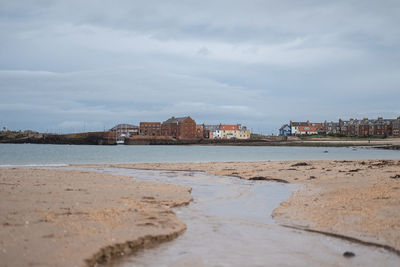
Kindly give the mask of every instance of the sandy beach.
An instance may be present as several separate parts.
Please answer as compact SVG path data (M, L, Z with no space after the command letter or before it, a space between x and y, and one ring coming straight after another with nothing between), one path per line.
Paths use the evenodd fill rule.
M171 207L188 204L192 199L190 189L186 187L149 182L140 182L124 176L115 176L84 171L13 169L0 169L0 266L91 266L122 253L128 254L138 249L148 247L175 238L186 229L185 224L176 216Z
M298 184L300 188L288 200L284 202L272 213L276 222L282 225L337 235L357 241L381 245L400 252L400 160L358 160L352 161L346 160L344 161L300 161L262 162L189 163L155 164L107 165L111 167L174 170L199 171L222 176L236 176L244 179L265 180Z
M69 170L0 169L0 209L1 215L0 240L1 266L90 266L122 254L129 254L141 248L150 247L164 241L171 240L183 232L187 226L174 214L171 207L188 204L192 199L189 187L137 181L129 177L95 173L87 171ZM274 220L281 225L336 235L358 242L380 245L396 253L400 252L400 160L365 160L363 161L304 161L256 162L191 163L155 164L129 164L85 165L93 168L114 167L123 168L198 171L221 176L233 176L245 179L264 180L298 184L299 188L272 213Z

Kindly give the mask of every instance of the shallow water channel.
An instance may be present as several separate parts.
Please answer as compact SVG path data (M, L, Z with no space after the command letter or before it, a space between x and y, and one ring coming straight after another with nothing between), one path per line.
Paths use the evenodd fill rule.
M277 207L279 203L290 197L292 191L296 189L294 185L263 181L251 181L230 177L219 177L201 173L161 171L152 171L125 169L105 168L97 171L115 174L131 176L138 180L159 182L183 185L192 187L193 202L186 206L173 209L177 214L187 225L187 230L179 237L172 241L164 243L154 248L140 251L111 265L114 266L264 266L399 266L400 257L393 253L381 248L366 246L327 236L283 227L275 224L271 216L273 209ZM348 258L342 257L345 251L355 252L355 257Z

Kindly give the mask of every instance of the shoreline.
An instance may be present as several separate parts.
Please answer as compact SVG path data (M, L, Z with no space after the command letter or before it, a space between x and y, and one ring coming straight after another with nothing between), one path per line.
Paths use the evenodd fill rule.
M346 137L342 138L315 138L311 137L303 140L299 138L294 137L288 140L280 136L274 136L269 139L246 139L242 140L238 139L234 140L228 139L204 139L182 140L170 138L169 139L161 138L151 138L127 139L124 145L152 145L156 146L160 145L177 146L276 146L299 147L359 147L385 149L400 150L400 138L393 137L385 138L350 138ZM116 142L112 142L113 138L110 139L108 132L97 132L95 133L87 133L63 135L45 134L39 134L40 138L32 137L28 137L20 139L1 139L0 144L24 144L28 143L33 144L74 145L101 145L113 146L118 144Z

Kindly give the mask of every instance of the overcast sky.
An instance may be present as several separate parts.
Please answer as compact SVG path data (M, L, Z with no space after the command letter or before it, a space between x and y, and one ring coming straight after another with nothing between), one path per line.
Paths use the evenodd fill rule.
M383 116L388 119L400 116L400 6L399 0L363 1L269 1L265 0L187 1L81 1L46 1L0 0L0 125L16 130L30 129L47 132L67 132L109 129L117 123L137 124L141 121L163 121L172 116L191 116L198 123L240 123L262 133L276 133L279 127L290 120L303 120L318 121Z

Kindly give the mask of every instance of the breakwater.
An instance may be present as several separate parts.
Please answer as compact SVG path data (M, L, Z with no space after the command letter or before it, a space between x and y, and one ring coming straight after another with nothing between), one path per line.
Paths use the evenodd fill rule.
M63 144L86 145L115 145L116 143L115 133L107 131L105 132L88 132L84 133L62 134L50 134L40 133L29 131L23 132L7 132L0 135L0 143L14 143L16 144L21 143L44 144Z

